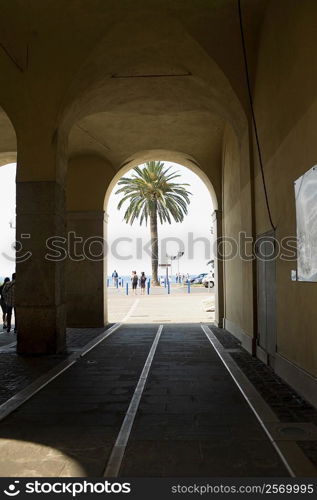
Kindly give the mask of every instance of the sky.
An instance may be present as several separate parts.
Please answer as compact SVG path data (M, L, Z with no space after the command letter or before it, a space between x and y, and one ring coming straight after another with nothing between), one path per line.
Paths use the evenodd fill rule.
M210 230L212 223L212 217L213 207L211 197L205 184L197 175L187 168L175 163L164 162L166 166L172 165L172 170L178 171L181 177L173 182L189 183L187 188L192 194L187 216L182 223L163 224L158 226L159 240L176 238L183 242L184 256L172 263L172 273L178 272L178 263L180 273L198 274L204 272L208 272L210 266L205 265L211 257L212 243L212 236ZM149 275L151 271L151 259L144 250L140 256L137 251L137 238L142 238L142 243L146 245L150 239L150 227L140 226L138 220L131 226L122 221L127 204L118 211L117 206L121 196L114 193L120 186L116 186L110 196L107 211L109 216L108 225L109 244L108 249L108 275L115 269L121 275L129 275L133 269L139 273L143 271ZM178 242L166 241L166 250L161 244L160 263L167 263L165 255L176 255L178 250L182 250ZM125 261L116 257L116 252L121 256L133 256ZM134 240L123 242L117 241L121 236ZM204 241L191 244L191 240L204 237ZM166 272L161 268L160 275ZM113 243L116 247L111 250ZM132 172L125 175L130 176Z
M208 271L207 261L212 258L212 236L210 230L212 224L211 217L213 210L211 197L207 188L204 183L195 173L180 165L173 163L165 162L166 166L172 165L173 170L179 171L180 177L174 182L189 183L187 189L192 193L191 202L188 208L188 214L182 223L176 223L159 225L158 229L160 245L160 263L172 262L165 255L176 255L179 250L184 252L184 256L172 263L172 272L195 274ZM140 226L138 220L131 226L126 224L123 220L125 205L120 211L116 209L121 196L114 193L118 188L117 185L110 196L107 209L108 219L107 239L108 271L110 276L115 268L119 275L130 275L132 270L144 271L148 276L151 272L151 259L146 247L150 240L150 227ZM0 184L1 188L0 207L0 277L10 276L15 271L13 246L15 238L15 180L16 168L15 163L0 167ZM160 274L165 274L165 270L161 267ZM203 237L203 241L194 241ZM132 171L125 175L132 175ZM171 241L174 237L178 241Z

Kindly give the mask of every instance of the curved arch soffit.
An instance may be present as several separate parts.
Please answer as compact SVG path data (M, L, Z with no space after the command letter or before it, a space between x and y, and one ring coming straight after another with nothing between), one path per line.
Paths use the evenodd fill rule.
M196 174L205 184L210 194L214 210L218 210L218 200L212 183L208 177L198 164L195 159L183 153L163 150L151 150L137 153L131 158L126 160L119 170L114 176L107 189L104 202L104 209L106 213L110 196L115 186L120 179L122 177L129 171L135 167L143 164L149 161L159 161L176 163L187 168Z
M106 36L94 46L74 77L65 95L65 99L60 111L59 122L68 134L75 123L87 116L108 110L122 104L123 96L132 95L135 90L133 84L141 92L131 99L141 99L145 92L154 97L153 88L157 93L157 102L163 102L161 93L166 86L169 95L173 95L172 83L179 86L174 92L177 96L183 91L190 93L194 96L201 95L201 107L218 114L231 123L238 136L247 125L245 110L225 73L216 62L202 47L196 39L191 36L177 20L166 16L163 12L155 12L155 24L143 22L142 39L131 45L129 30L122 30L124 23L134 21L122 19L121 23L114 24ZM152 75L157 75L180 76L180 78L149 78L133 78L133 75L147 74ZM152 59L144 63L141 54L147 55L147 44L152 47ZM153 26L159 26L157 33ZM190 61L186 55L190 53ZM148 13L141 14L146 17ZM150 87L145 86L150 82ZM161 17L161 23L157 22ZM127 38L123 37L127 32Z
M17 162L17 153L13 151L9 151L7 152L0 152L0 168L3 166Z

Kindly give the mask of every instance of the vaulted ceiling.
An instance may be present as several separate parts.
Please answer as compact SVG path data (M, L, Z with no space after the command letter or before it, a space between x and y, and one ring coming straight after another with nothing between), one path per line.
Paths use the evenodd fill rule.
M55 0L20 2L12 0L4 4L1 19L4 50L0 55L8 69L5 79L0 82L0 105L2 94L13 122L18 130L23 122L23 102L27 102L31 110L36 109L35 118L51 120L69 132L68 156L92 152L104 157L118 169L123 162L137 151L161 149L181 152L193 156L200 164L209 165L219 163L224 126L228 122L239 135L246 125L245 114L247 107L246 85L241 46L239 19L236 0L74 0L59 2ZM251 74L255 63L259 29L267 0L242 0L245 30ZM11 153L15 148L15 134L6 114L0 115L0 153Z

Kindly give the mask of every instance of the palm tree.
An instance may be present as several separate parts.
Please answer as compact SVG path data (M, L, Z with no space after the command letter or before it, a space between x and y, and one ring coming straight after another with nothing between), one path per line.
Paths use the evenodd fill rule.
M159 285L158 276L158 218L161 224L165 222L171 223L173 218L175 222L182 222L187 212L187 206L190 202L189 195L192 195L185 188L188 184L171 182L181 176L175 171L170 172L172 167L165 168L164 163L157 161L151 161L146 163L143 168L139 167L134 168L134 173L131 178L124 177L117 183L122 186L115 194L123 193L123 197L120 201L117 208L120 209L125 202L129 200L129 205L124 214L124 220L132 225L138 218L141 226L144 221L146 225L150 219L151 243L152 279L153 285Z

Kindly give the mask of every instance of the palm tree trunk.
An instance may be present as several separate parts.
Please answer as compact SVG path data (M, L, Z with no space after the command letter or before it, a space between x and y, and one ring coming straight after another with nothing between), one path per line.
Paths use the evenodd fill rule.
M155 287L160 285L158 278L158 240L157 217L157 212L156 207L150 215L150 220L151 242L151 249L152 271L152 283Z

